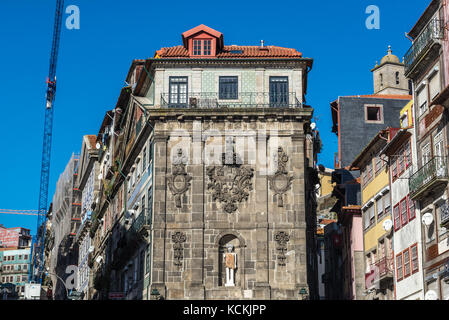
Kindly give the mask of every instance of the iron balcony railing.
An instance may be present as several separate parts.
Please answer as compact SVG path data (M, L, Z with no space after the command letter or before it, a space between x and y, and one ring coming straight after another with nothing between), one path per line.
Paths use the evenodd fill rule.
M434 41L440 39L444 39L444 25L443 20L436 19L432 19L423 31L413 43L413 44L404 56L405 71L406 75L412 68L426 50L425 49L429 48Z
M294 92L278 93L271 93L263 92L259 93L251 92L243 92L235 94L232 97L214 92L211 93L205 92L199 93L185 93L181 94L165 93L161 93L161 107L176 108L201 108L205 109L222 108L235 108L256 107L265 108L263 107L286 108L302 108L302 104Z
M138 233L142 228L143 226L147 226L151 224L151 215L145 213L147 212L144 212L149 210L142 210L138 216L134 221L131 226L131 228L134 232Z
M394 261L392 257L382 257L370 265L370 271L365 274L365 289L369 289L376 286L379 286L379 282L382 280L393 277L394 265Z
M448 178L447 165L447 157L435 156L412 175L409 180L409 189L412 197L417 194L421 191L434 183L434 182L442 179L445 180Z

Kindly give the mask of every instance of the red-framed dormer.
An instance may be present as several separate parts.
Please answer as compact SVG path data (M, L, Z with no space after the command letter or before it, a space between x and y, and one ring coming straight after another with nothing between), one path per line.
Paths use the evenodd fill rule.
M202 24L187 31L182 34L183 46L188 50L190 58L215 58L218 52L222 49L224 45L223 40L223 34Z

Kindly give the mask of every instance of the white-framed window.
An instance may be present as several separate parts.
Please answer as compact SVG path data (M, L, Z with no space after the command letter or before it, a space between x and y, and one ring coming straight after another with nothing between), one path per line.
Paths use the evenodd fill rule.
M430 100L431 102L440 92L440 75L438 71L434 73L429 80L429 84Z
M422 165L425 165L431 158L431 153L430 142L428 142L421 147L422 159Z
M417 93L417 104L420 116L426 112L427 108L427 91L426 86L423 86Z
M376 200L376 204L377 216L378 218L382 216L384 212L383 199L382 197L381 197Z

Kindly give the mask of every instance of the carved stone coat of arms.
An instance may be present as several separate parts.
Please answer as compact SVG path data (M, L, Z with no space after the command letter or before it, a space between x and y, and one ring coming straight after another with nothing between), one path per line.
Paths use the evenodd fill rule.
M223 210L228 213L236 212L238 203L248 200L249 192L253 188L252 183L253 173L254 169L245 165L237 164L234 157L234 161L230 164L225 164L218 166L210 166L206 169L210 182L207 186L209 190L212 190L212 200L215 201L217 200L223 204Z

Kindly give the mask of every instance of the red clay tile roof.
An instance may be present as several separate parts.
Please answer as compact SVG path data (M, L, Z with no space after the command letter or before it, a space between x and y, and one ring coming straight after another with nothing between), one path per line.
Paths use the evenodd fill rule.
M275 46L266 46L262 48L258 46L224 46L223 50L217 53L217 58L302 58L302 53L297 51L296 49L286 48ZM183 46L177 46L164 48L156 51L156 55L162 58L188 58L189 54L188 50ZM242 51L242 53L234 52L235 51Z

